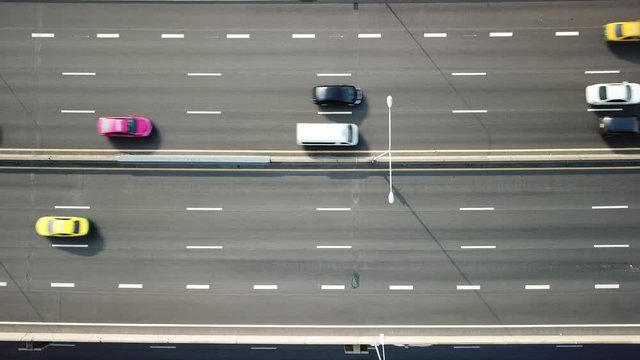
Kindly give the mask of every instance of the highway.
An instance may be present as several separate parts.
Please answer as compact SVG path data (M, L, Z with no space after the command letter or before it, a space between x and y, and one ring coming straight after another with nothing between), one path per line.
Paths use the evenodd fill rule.
M524 149L617 147L599 137L596 119L601 112L589 112L584 97L584 86L599 82L638 81L640 55L633 46L609 46L602 41L601 26L639 12L640 6L636 1L575 1L536 3L360 4L356 11L351 4L280 4L243 6L211 4L120 4L0 3L0 75L1 148L303 150L294 143L296 122L352 122L360 125L363 137L357 150L384 150L387 140L387 95L393 95L393 149ZM95 123L98 115L145 115L155 121L157 132L149 141L109 141L96 134ZM312 86L329 83L354 83L364 88L365 103L347 110L350 114L317 114L346 110L314 106L309 99ZM639 109L625 107L624 111L637 113Z
M543 171L397 172L394 177L395 204L388 205L386 173L343 171L287 171L248 172L224 171L207 175L168 172L116 174L107 171L63 173L45 171L12 173L6 169L0 177L0 265L0 300L2 321L39 322L294 325L461 325L640 324L637 298L640 291L638 225L640 175L635 169L620 172L584 171ZM38 217L52 214L90 217L95 230L84 240L50 240L36 235L32 226Z
M245 360L274 359L293 360L303 358L313 360L320 360L328 358L346 360L356 358L364 360L378 360L374 346L369 346L368 354L352 355L345 354L342 346L285 346L276 344L258 345L206 345L184 344L171 345L165 344L94 344L72 343L53 343L39 352L18 351L25 345L17 343L0 343L0 352L4 354L3 360L37 359L62 360L71 358L81 360L87 359L108 360L115 358L126 360L167 360L187 357L193 360L209 360L213 356ZM541 358L551 360L563 360L569 357L574 359L593 360L609 357L632 358L637 354L637 345L532 345L510 346L505 345L489 346L465 345L455 346L424 345L406 347L391 345L384 346L386 357L390 360L402 359L417 360L426 358L436 360L490 359L495 360L536 360Z

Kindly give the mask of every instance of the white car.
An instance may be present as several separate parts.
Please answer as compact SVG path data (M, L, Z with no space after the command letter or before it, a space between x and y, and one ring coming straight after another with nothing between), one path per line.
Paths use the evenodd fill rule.
M593 105L623 105L636 104L640 103L640 84L625 82L620 83L595 84L586 87L585 92L587 103Z

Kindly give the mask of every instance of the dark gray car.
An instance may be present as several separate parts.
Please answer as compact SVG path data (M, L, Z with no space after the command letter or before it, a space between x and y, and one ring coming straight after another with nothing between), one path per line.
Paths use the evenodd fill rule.
M603 136L609 136L627 134L638 134L639 130L638 117L609 117L607 116L600 118L600 130Z
M313 88L312 95L314 103L321 105L356 105L361 103L363 98L363 94L361 89L355 86L349 85L321 85Z

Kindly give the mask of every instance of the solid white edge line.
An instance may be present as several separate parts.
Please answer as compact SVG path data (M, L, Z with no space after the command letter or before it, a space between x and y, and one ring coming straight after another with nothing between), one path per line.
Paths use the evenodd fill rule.
M96 38L109 38L111 39L115 38L119 38L120 34L116 33L97 33L96 36Z
M32 33L31 36L33 38L54 38L55 36L55 34L53 33Z
M486 76L486 72L477 72L475 73L451 73L452 76Z
M208 290L210 289L210 285L208 284L187 284L186 287L186 289L197 290Z
M53 288L73 288L75 287L75 283L61 283L53 282L49 285Z
M593 206L590 208L595 209L628 209L628 205L614 205L610 206Z
M317 114L320 115L350 115L353 113L350 111L346 111L328 112L318 111Z
M590 108L586 110L589 112L606 111L623 111L623 109L621 108Z
M7 282L0 282L0 287L6 287L7 286Z
M474 246L470 245L463 245L462 244L461 249L496 249L496 246L494 245L478 245Z
M90 206L54 206L55 209L90 209Z
M461 211L494 211L494 207L462 207L458 209Z
M456 288L458 290L480 290L481 288L481 286L479 285L457 285Z
M579 36L579 31L556 31L555 34L555 36L559 37L566 36Z
M189 211L223 211L223 208L207 208L191 207L187 207L186 210Z
M56 347L75 347L76 345L77 344L65 343L50 343L49 346Z
M69 248L88 248L88 244L52 244L52 247Z
M258 346L257 346L253 346L249 348L252 350L277 350L277 347Z
M389 285L389 290L397 290L406 291L410 291L414 290L414 286L412 285Z
M358 38L381 38L382 34L380 33L359 33L358 36Z
M345 289L345 285L321 285L321 289L324 290L343 290Z
M61 74L64 76L94 76L97 74L94 72L62 72Z
M550 285L546 284L544 285L525 285L525 289L528 290L548 290L550 289Z
M190 115L204 115L217 114L221 114L221 111L193 111L187 110L186 113Z
M150 345L149 348L152 349L176 349L176 346L168 345Z
M460 345L458 346L453 346L454 349L478 349L481 347L479 346L468 346Z
M278 285L270 285L258 284L254 284L253 287L254 290L276 290L278 289Z
M596 289L619 289L620 285L618 284L595 284L594 287Z
M141 289L143 288L143 284L127 283L122 283L118 284L118 286L119 289Z
M482 110L452 110L452 113L486 113L489 111L484 109Z
M555 345L556 348L582 348L583 346L584 345L576 344L568 344L564 345L560 344L559 345Z
M187 244L186 249L223 249L223 246L213 245L214 246L204 245L188 245Z
M315 39L315 34L292 34L292 38L297 39Z
M316 248L319 249L352 249L352 246L350 245L317 245Z
M490 37L511 37L513 36L513 32L490 32Z
M78 114L94 114L95 112L95 110L73 110L61 109L61 113Z
M640 329L640 323L605 324L601 323L592 324L588 323L576 324L530 324L484 325L434 325L378 324L349 325L311 324L204 324L148 323L92 323L70 322L36 322L14 321L0 321L0 325L41 326L52 326L105 327L143 327L160 328L164 327L179 328L260 328L303 329L372 329L377 330L381 328L406 329L520 329L571 328L636 328Z
M176 33L165 33L161 34L161 36L162 39L183 39L185 35L184 34Z
M351 211L351 208L331 208L325 208L319 207L321 208L316 208L316 211Z
M428 38L445 38L447 37L447 33L423 33L423 37Z
M350 73L317 73L317 76L320 77L340 77L344 76L345 77L349 77L353 75Z
M250 38L250 34L226 34L226 38L229 39L248 39Z
M627 248L630 246L627 244L594 244L593 247L596 248Z
M594 70L590 71L585 71L585 74L619 74L620 72L620 70L601 70L599 71Z
M200 77L217 77L222 76L222 73L199 73L194 72L190 73L187 73L187 76Z

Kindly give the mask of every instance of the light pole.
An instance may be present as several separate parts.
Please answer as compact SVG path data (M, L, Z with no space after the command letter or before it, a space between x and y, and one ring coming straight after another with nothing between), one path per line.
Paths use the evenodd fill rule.
M392 165L391 142L391 110L393 102L393 98L389 95L386 100L388 108L389 130L388 152L389 174L389 191L388 200L389 204L394 204L394 196L392 186Z
M372 163L375 163L376 160L388 153L389 173L389 187L388 202L393 205L394 201L394 196L392 186L392 165L391 142L391 110L393 103L393 98L389 95L386 99L387 104L388 108L388 117L389 123L388 121L389 132L388 147L388 151L381 154L377 156L372 159Z

